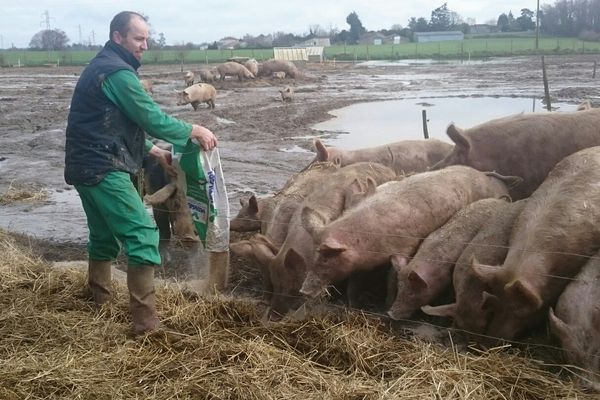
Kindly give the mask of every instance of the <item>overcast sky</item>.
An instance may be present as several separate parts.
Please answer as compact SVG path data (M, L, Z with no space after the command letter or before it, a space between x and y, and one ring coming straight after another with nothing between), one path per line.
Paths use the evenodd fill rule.
M102 44L107 40L109 23L115 14L124 10L136 11L148 16L156 37L160 31L164 33L167 44L214 42L226 36L242 37L246 34L254 35L281 32L299 34L307 33L311 25L319 25L327 30L331 27L341 30L349 27L345 20L348 14L355 10L366 30L388 29L396 23L406 27L410 17L423 17L430 20L431 11L444 4L444 0L227 0L153 0L139 1L117 0L0 0L0 47L27 47L33 34L46 28L46 11L48 12L50 29L62 29L73 43L81 41L86 42L94 38L95 44ZM447 0L448 9L456 12L465 19L472 18L478 23L484 23L492 19L497 20L498 15L512 11L515 17L519 16L522 8L536 9L537 0ZM553 4L555 1L541 0L541 4Z

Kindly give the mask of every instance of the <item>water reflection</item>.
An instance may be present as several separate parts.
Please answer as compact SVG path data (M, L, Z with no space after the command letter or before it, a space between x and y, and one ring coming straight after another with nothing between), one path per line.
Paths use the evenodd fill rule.
M424 98L362 103L356 104L330 112L336 118L316 124L312 128L323 133L325 144L348 149L374 146L400 140L423 139L423 128L422 111L426 110L429 137L450 142L445 132L449 123L454 122L458 127L468 128L492 119L524 112L547 112L545 106L540 99L505 97L446 97L442 98ZM552 103L553 109L560 111L574 111L578 105L563 103Z

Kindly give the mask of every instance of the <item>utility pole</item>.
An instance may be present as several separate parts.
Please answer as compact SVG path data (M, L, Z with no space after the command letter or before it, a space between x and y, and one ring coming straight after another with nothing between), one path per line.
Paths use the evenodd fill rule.
M40 22L40 26L42 24L45 24L46 30L50 30L50 16L48 10L45 11L45 12L41 14L44 18L42 22Z
M92 46L95 45L95 33L93 29L91 32L91 44Z
M539 0L537 0L536 22L536 32L535 49L537 50L539 47Z

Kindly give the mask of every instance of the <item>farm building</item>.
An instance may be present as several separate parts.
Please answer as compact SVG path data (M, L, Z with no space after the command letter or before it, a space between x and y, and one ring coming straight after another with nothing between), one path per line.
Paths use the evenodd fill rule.
M469 29L471 34L481 34L494 33L498 32L499 28L495 25L485 24L473 24L475 25L470 25Z
M464 40L464 36L463 32L459 31L440 31L436 32L414 32L414 40L417 42L427 42L450 41L460 41Z
M274 55L274 59L278 60L295 61L308 61L308 56L306 47L274 47L273 49Z
M307 47L311 46L322 47L326 47L331 46L330 39L331 38L325 37L314 37L316 38L309 39L302 43L302 45Z

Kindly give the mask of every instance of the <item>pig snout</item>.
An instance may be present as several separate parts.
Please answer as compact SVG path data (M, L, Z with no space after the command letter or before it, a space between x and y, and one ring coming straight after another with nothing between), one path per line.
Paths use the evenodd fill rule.
M312 298L316 298L322 293L324 289L324 285L320 279L315 273L311 271L307 275L299 292L304 295Z

